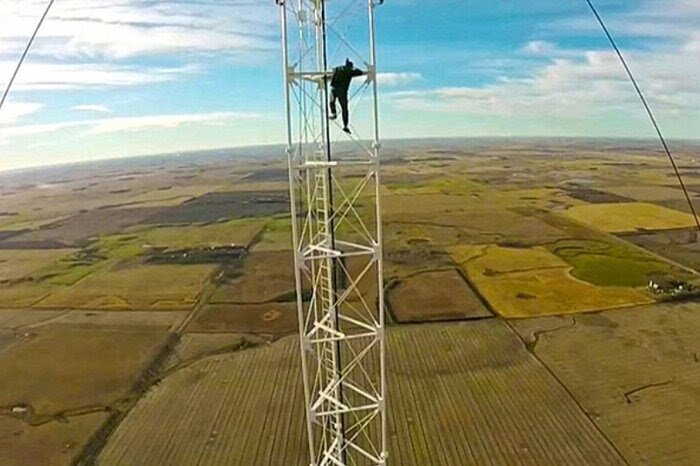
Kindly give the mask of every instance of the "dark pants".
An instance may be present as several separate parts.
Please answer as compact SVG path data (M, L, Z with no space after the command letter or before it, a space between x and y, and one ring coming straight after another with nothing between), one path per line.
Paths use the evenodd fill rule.
M339 103L341 108L342 114L342 119L344 127L348 127L349 121L348 98L348 92L331 88L331 94L330 109L333 115L337 115L336 99Z

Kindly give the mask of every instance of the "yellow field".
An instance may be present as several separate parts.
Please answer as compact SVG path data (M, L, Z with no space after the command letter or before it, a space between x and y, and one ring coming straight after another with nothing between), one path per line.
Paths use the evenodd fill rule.
M213 265L139 265L132 268L116 269L94 273L72 287L60 289L36 305L42 308L86 308L120 310L143 310L147 309L158 310L185 310L193 307L208 279L217 267Z
M568 264L558 257L543 247L523 248L509 248L492 245L462 245L449 248L449 251L455 261L459 264L476 262L482 271L492 275L514 272L550 268L569 268Z
M248 246L265 225L266 220L233 220L227 222L203 225L191 225L179 227L143 228L133 230L129 233L138 234L140 243L154 246L164 247L174 250L188 248L235 245L242 246Z
M44 285L27 283L29 284L20 284L0 286L0 307L7 308L29 307L38 302L50 294L55 288Z
M565 213L568 217L607 232L616 233L629 232L642 229L649 230L660 230L691 227L695 224L691 215L653 204L639 202L633 203L596 204L577 206L568 209Z
M0 282L22 278L34 271L59 259L70 255L76 251L69 249L49 250L23 250L0 250Z
M522 249L512 249L493 246L460 246L454 248L450 248L450 252L485 298L498 313L505 317L526 317L592 311L623 306L653 302L652 298L644 291L632 288L614 287L602 287L578 280L571 276L570 267L558 257L542 248Z

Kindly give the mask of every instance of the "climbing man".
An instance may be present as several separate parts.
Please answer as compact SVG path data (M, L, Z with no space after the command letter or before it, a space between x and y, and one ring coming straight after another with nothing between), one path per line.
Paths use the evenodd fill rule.
M337 114L336 99L341 106L343 126L343 131L351 135L349 127L348 93L352 79L359 76L366 75L366 72L355 68L353 62L346 58L345 66L336 67L333 71L331 82L330 119L333 120L337 118Z

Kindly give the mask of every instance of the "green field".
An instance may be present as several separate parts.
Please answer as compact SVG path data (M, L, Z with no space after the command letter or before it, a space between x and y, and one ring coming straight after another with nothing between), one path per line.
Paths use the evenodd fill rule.
M571 273L574 277L587 282L603 286L645 287L651 279L659 279L692 280L694 276L678 267L671 265L644 252L621 242L584 240L561 240L547 246L552 252L573 266Z

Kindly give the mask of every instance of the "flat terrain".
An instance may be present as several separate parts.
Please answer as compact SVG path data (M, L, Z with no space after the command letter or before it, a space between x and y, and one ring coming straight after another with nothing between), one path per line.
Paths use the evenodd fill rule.
M390 436L393 461L404 466L454 464L625 464L566 391L526 349L515 334L503 323L492 320L465 324L445 324L396 328L389 332L390 360ZM301 414L301 391L296 351L298 339L289 337L275 344L228 355L213 356L175 372L145 397L117 430L99 460L103 465L191 464L306 465L303 418ZM448 438L472 439L468 442L442 443Z
M77 284L65 290L56 292L35 305L44 308L120 309L127 310L161 309L166 310L185 310L193 307L203 286L215 269L208 265L196 265L184 267L173 265L140 265L142 266L106 271L91 275Z
M261 192L213 192L161 211L146 219L144 223L176 224L180 223L215 222L232 218L263 217L288 212L289 201L287 195L283 192L273 192L263 191Z
M152 215L160 209L154 208L129 208L117 209L107 208L93 210L58 221L39 229L13 236L4 241L0 241L0 247L4 248L59 247L67 247L84 246L89 244L89 240L102 235L109 235L118 233Z
M107 414L100 412L77 416L65 420L51 422L37 426L30 426L24 421L0 416L0 463L4 466L57 466L71 464L78 456L89 438L107 418Z
M651 302L652 298L645 291L617 286L598 286L575 278L571 273L571 268L560 258L543 248L521 248L517 249L487 246L460 246L451 249L453 256L493 308L503 317L529 317L541 315L573 313L619 307L633 303L637 304Z
M630 234L623 237L625 240L661 255L693 269L694 270L700 270L700 242L697 241L698 233L696 229L687 229L683 230L673 230L657 232Z
M389 289L387 297L393 316L400 322L427 322L445 320L453 320L488 317L492 315L478 296L464 279L458 271L453 269L437 272L421 273L401 280Z
M295 302L288 302L284 303L273 303L253 305L240 305L214 304L205 306L202 312L187 330L195 332L225 332L271 334L283 334L293 332L298 329L298 322Z
M255 252L248 255L245 259L241 276L219 286L210 299L210 303L226 303L251 304L268 302L286 298L287 301L294 301L293 295L295 287L293 263L293 257L291 252Z
M70 412L79 412L85 408L95 409L109 405L128 393L139 372L155 349L165 338L164 328L152 327L86 327L54 324L29 330L14 339L13 343L3 351L0 361L0 375L4 381L0 395L0 412L5 412L16 406L26 406L30 408L25 415L32 424L39 424L60 415L70 416Z
M700 307L693 305L659 305L601 314L517 321L512 324L534 347L533 351L569 389L585 410L631 464L696 464L700 454L700 445L695 441L700 435L700 408L697 397L700 390L700 341Z
M43 250L34 250L30 249L22 250L4 250L0 249L0 283L6 283L16 281L23 278L36 270L51 264L56 261L71 254L76 251L69 249Z
M691 227L695 224L691 215L654 204L640 202L638 203L622 203L576 206L566 210L566 215L571 218L607 232L618 233L629 232L639 230L664 230Z
M634 140L448 140L388 141L382 158L385 292L388 312L390 465L509 464L699 464L700 454L695 439L700 436L699 338L700 236L663 153L648 143ZM0 465L303 465L307 465L298 363L298 318L294 291L287 165L281 149L267 147L111 161L0 174L0 414ZM350 314L376 309L379 291L372 259L357 256L339 263L335 290L345 297L339 307ZM357 213L336 211L336 237L350 241L364 236L356 217L373 224L372 190L359 188ZM673 147L695 201L700 190L695 165L700 146L676 142ZM336 207L363 182L359 172L335 179ZM310 276L307 272L302 297L308 303Z

